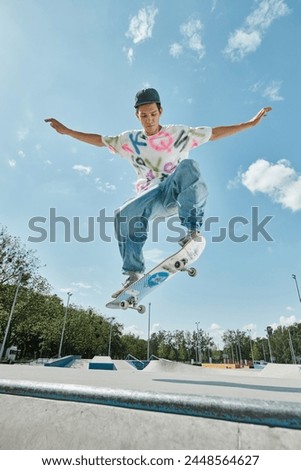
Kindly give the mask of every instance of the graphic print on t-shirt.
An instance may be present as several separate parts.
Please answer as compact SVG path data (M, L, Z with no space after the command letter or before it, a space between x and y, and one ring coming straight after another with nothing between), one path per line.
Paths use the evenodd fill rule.
M146 136L142 130L128 131L116 136L102 136L103 143L114 153L118 153L121 157L128 159L133 166L137 174L136 191L139 193L162 181L175 171L176 168L181 161L188 157L189 151L205 143L210 139L212 132L211 127L191 127L180 125L163 126L157 134L150 136Z

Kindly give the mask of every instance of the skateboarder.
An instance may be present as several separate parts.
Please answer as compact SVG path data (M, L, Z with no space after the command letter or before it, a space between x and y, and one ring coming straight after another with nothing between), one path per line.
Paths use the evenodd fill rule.
M108 147L110 151L114 152L127 159L133 165L137 175L136 190L138 195L128 201L115 212L115 229L120 251L123 261L123 274L128 276L122 288L111 296L116 298L121 290L141 278L145 269L143 254L142 250L147 237L148 222L156 217L168 217L174 215L178 215L182 225L186 230L186 235L178 242L183 245L192 238L200 237L200 231L202 224L207 195L207 189L197 162L188 158L189 151L207 142L229 136L257 125L266 114L270 111L271 107L262 108L253 118L248 121L233 125L216 127L190 127L182 125L161 125L160 120L163 111L159 94L154 88L146 88L137 92L134 105L136 112L136 116L142 126L141 130L127 131L115 136L106 136L81 132L70 129L55 119L51 118L44 119L58 132L72 137L81 141L101 147Z

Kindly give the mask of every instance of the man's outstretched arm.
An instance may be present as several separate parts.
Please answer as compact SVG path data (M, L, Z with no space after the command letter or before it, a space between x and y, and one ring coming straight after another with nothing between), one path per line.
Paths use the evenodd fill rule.
M253 118L246 122L229 126L224 126L216 127L212 128L212 135L210 139L212 141L229 136L233 135L237 133L255 126L260 123L261 119L269 112L273 109L270 107L265 107L260 110Z
M55 119L53 118L47 118L44 122L50 123L51 127L53 127L57 132L61 134L70 136L76 139L86 143L101 147L105 145L102 140L102 139L101 135L97 134L86 133L78 131L73 130L68 128L64 125Z

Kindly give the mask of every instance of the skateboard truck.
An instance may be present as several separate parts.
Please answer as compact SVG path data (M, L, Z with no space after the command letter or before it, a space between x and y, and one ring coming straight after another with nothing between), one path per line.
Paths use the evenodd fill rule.
M177 271L185 271L187 272L189 276L194 277L197 275L197 271L196 268L192 267L186 267L186 265L188 262L188 260L186 259L181 259L183 260L176 261L174 265Z
M143 305L138 305L138 303L135 297L131 297L127 300L124 300L120 301L119 305L122 310L127 310L125 309L131 308L138 311L138 313L142 314L145 313L146 309L147 308Z

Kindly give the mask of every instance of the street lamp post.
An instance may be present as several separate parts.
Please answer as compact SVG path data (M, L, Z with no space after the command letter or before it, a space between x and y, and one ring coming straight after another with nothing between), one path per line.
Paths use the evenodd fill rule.
M261 345L262 343L263 357L264 361L266 361L266 356L264 344L264 340L262 340L262 341Z
M150 333L151 315L151 303L149 303L148 318L148 328L147 345L147 361L151 360L150 359Z
M292 363L295 364L296 364L296 358L294 349L291 336L290 331L290 327L288 326L289 345L291 353L292 359Z
M290 331L288 326L289 343L292 357L292 361L295 365L296 363L296 356L294 350L291 336ZM292 274L292 278L294 279L296 287L298 298L301 304L301 297L299 288L296 275L294 274Z
M296 275L294 274L292 274L292 278L294 279L296 287L297 290L298 298L301 304L301 297L298 284Z
M249 334L250 345L251 351L252 362L254 365L254 357L252 344L251 331L250 329L247 330Z
M7 339L9 333L10 327L14 312L15 306L17 299L18 294L21 283L23 272L23 270L21 270L18 277L17 285L14 298L9 317L6 328L5 333L0 352L0 362L1 360L4 352Z
M197 329L197 336L196 353L196 362L198 363L200 362L200 358L199 343L199 328L198 326L200 322L195 322Z
M273 330L271 326L267 326L266 330L267 334L268 345L270 357L270 362L273 363L273 358L271 346L270 342L270 338L272 334Z
M115 319L115 317L112 317L108 319L111 320L110 325L109 343L108 348L108 355L110 358L111 354L111 350L112 334L113 322Z
M230 342L231 351L232 357L232 363L235 363L235 358L234 353L233 344L234 343Z
M242 358L241 349L239 337L237 337L237 351L239 359L239 363L241 366L242 362Z
M70 298L72 295L72 293L68 292L67 295L68 296L67 301L65 312L63 325L61 337L59 349L58 356L59 359L61 356L62 349L64 337L66 324L68 310Z

